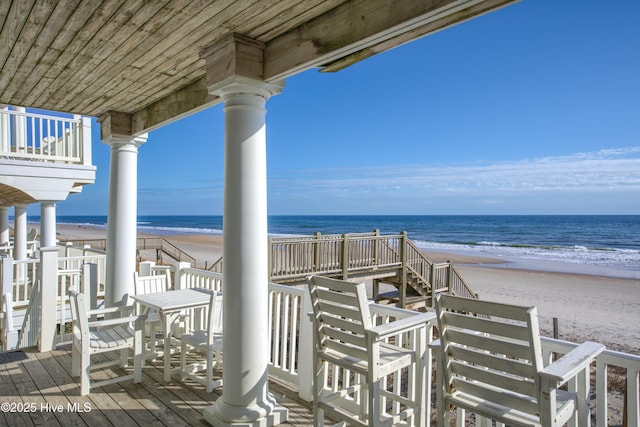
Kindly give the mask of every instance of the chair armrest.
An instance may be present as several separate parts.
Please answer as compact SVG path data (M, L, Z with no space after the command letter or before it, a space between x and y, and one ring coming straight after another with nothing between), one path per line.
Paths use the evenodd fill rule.
M103 327L108 326L112 326L122 324L126 324L137 321L146 319L146 315L140 315L136 316L133 316L121 318L107 319L96 321L92 321L88 322L89 329L90 328Z
M113 313L124 312L128 312L130 313L136 308L132 305L128 305L126 306L119 306L107 308L96 309L88 310L87 313L88 316L96 315L100 315Z
M440 338L429 343L429 345L428 345L431 350L435 350L440 351L442 348L442 344Z
M368 333L372 335L375 340L378 340L401 333L412 331L412 330L427 326L430 320L431 320L435 317L429 313L418 313L416 315L400 319L387 323L376 326L369 330Z
M544 368L539 374L553 381L558 384L562 384L590 365L595 358L605 349L604 345L597 343L588 341L580 345L569 352L553 363Z

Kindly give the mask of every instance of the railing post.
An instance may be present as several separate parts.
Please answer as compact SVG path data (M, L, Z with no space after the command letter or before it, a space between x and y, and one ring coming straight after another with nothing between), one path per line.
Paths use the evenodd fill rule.
M97 308L97 291L98 285L97 264L93 263L84 263L82 266L82 289L85 295L89 295L90 309L94 309Z
M174 289L183 289L187 288L186 277L185 269L191 268L191 264L187 262L179 262L175 264L176 268L175 277Z
M313 271L320 271L320 240L321 232L315 232L314 235L315 240L313 246Z
M34 286L40 286L40 299L39 303L40 309L40 323L39 328L40 332L39 343L39 352L46 352L54 350L57 321L56 317L57 307L58 285L58 247L40 248L40 271L39 284L35 282Z
M349 234L343 234L342 260L342 279L347 281L349 274L349 262L350 258L349 247Z
M11 136L10 131L10 121L9 106L2 104L0 107L0 152L5 153L10 152L10 140Z
M408 282L407 273L407 253L408 237L406 231L401 231L401 242L400 253L401 265L402 283L401 288L399 291L399 307L406 308L406 295Z
M13 301L14 282L13 271L14 271L13 266L14 261L13 258L2 256L2 295L6 295L7 293L11 293L12 297L11 303Z
M436 294L435 290L437 281L437 265L435 262L431 264L430 291L431 307L434 308L435 306L435 302Z
M142 276L148 276L152 275L152 267L155 266L155 262L151 261L143 261L139 263L139 275Z
M608 384L608 367L600 355L596 359L596 427L607 427L608 421L608 398L607 394Z
M268 281L270 282L272 279L272 275L274 270L273 261L273 239L272 237L268 237L268 248L267 252L268 260Z
M4 322L1 326L3 330L4 346L1 350L5 351L12 350L17 348L18 338L18 332L14 329L13 320L13 313L12 309L13 305L13 259L10 257L2 257L2 293L0 296L0 303L3 303L4 317ZM3 297L5 301L1 301Z
M447 270L448 275L447 278L447 285L448 291L450 294L452 289L453 283L453 267L452 262L451 260L447 260L447 265L448 263Z
M380 234L380 230L375 228L374 233L374 240L373 261L373 265L377 267L380 263L379 258L379 246L380 242L379 238Z
M91 165L92 163L91 124L91 119L88 117L81 117L81 139L80 144L82 152L81 151L82 165Z
M313 324L312 320L308 314L313 311L311 300L308 290L302 298L300 313L300 331L299 335L300 339L298 351L298 357L299 397L308 402L313 401L313 380L314 376L313 355L314 348L313 333Z

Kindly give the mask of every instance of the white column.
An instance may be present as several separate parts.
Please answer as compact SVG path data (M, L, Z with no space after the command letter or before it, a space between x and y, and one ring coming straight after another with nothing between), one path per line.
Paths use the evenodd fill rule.
M40 227L40 247L44 248L47 247L53 247L57 245L56 232L57 228L56 213L56 203L53 201L42 201L41 204Z
M8 244L10 241L10 236L9 213L9 207L0 206L0 246Z
M111 146L108 204L107 235L106 279L105 289L105 303L107 307L116 306L126 304L127 295L132 294L134 289L133 274L135 270L137 227L137 165L138 147L148 139L146 135L138 137L111 136L102 141Z
M280 91L282 85L273 85L235 76L210 92L222 97L225 104L225 159L224 182L224 278L223 283L224 305L224 349L223 394L214 404L204 410L204 419L215 426L271 426L286 421L288 411L277 404L274 398L268 391L269 330L268 311L267 183L266 162L265 104L267 99Z
M16 204L14 214L14 260L23 260L27 259L27 214L26 209L27 205L23 204Z

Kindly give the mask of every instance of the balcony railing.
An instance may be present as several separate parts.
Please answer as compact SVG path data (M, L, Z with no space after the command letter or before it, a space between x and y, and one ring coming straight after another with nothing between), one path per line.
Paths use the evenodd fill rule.
M311 310L308 292L305 287L271 284L269 286L269 305L271 350L269 356L269 375L288 384L297 391L302 399L310 401L312 394L312 323L307 315ZM594 371L595 380L586 385L595 395L595 426L600 427L621 423L623 420L611 420L611 402L608 398L609 371L614 369L623 376L625 385L623 390L626 425L638 427L640 416L640 356L606 349L596 360ZM55 289L56 297L37 295L42 305L40 316L52 316L46 313L48 301L55 301L60 314L53 314L61 322L68 322L66 298L61 286L69 280L75 280L83 290L96 286L92 282L98 281L96 267L89 268L85 265L79 270L72 268L61 268L78 266L79 260L75 257L69 262L57 257L57 252L43 253L42 260L52 262L58 267L54 275L57 286L42 285L43 290ZM173 272L176 287L204 287L221 290L223 274L187 267ZM550 359L554 355L563 355L578 344L544 337L542 342L545 359ZM372 303L372 313L376 313L379 323L410 315L411 311ZM6 319L12 307L6 307L2 322L3 336L10 322ZM426 369L432 373L437 367L431 364L431 355L428 353ZM41 320L30 327L32 332L41 333L38 325L47 323ZM340 372L340 376L351 381L358 379L349 373ZM425 401L426 410L430 419L433 407ZM97 259L91 260L86 261L96 266ZM484 425L482 420L475 419L477 425ZM430 325L430 332L434 330L434 325ZM164 271L167 267L158 267ZM403 384L410 387L415 384ZM89 281L87 275L93 276Z
M40 114L13 109L0 108L0 157L15 160L29 160L53 163L59 163L89 165L91 161L91 126L89 118L76 116L71 118Z

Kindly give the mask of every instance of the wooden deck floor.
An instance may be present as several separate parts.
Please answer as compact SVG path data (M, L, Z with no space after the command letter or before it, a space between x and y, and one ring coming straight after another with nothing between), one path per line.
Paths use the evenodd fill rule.
M202 418L203 409L219 398L222 388L208 394L203 386L192 381L164 383L162 372L162 361L147 362L143 369L143 380L140 385L127 381L95 389L87 396L80 396L78 379L71 377L71 356L70 345L52 352L43 353L27 350L20 352L0 354L0 425L15 426L45 425L50 426L173 426L209 426ZM281 384L271 382L271 389L279 403L289 409L289 421L282 425L295 426L312 426L311 406L299 399L292 390ZM101 379L124 373L118 367L93 372L94 378Z

